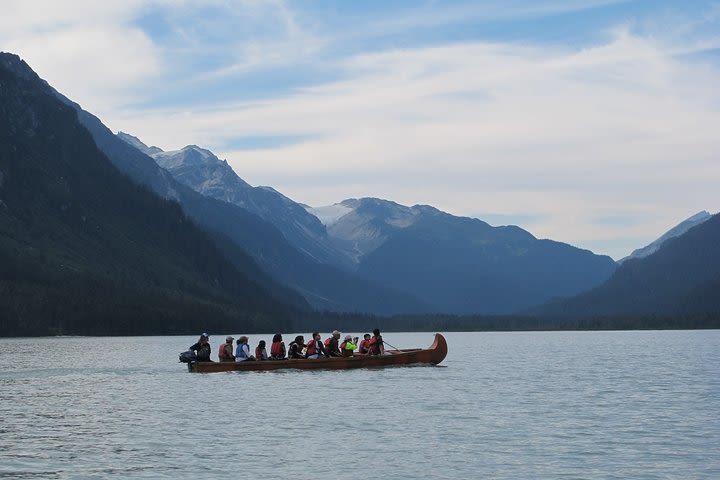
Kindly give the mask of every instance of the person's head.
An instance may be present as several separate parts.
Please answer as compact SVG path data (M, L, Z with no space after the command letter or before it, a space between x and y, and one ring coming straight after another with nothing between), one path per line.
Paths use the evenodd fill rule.
M380 336L380 330L377 328L373 330L373 335L377 337L378 336Z
M248 337L243 335L244 336L240 336L237 341L238 344L243 344L248 343Z
M209 341L209 335L206 333L202 333L200 337L199 338L198 343L205 343Z
M265 340L260 340L262 341L259 341L258 347L260 348L264 348L266 347L266 343Z
M350 335L346 335L344 339L345 342L348 342L352 340L352 336Z
M339 339L341 335L341 333L339 331L335 330L332 332L332 336L337 339Z
M300 335L298 335L297 337L296 335L295 342L298 344L304 344L304 336Z
M371 335L367 333L366 334L365 333L363 337L365 340L369 340L371 337Z
M274 335L272 341L273 343L277 342L281 342L282 340L282 335L279 333L278 333Z
M356 336L356 337L353 338L353 343L357 343L359 339L360 338Z
M231 336L227 336L226 339L226 343L231 344L233 343L234 339L235 338Z
M312 338L316 341L321 339L319 332L313 332L312 334Z

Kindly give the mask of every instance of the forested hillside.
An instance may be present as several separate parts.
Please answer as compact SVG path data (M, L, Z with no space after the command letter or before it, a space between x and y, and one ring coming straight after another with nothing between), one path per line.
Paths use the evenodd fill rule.
M79 122L75 111L46 90L46 85L16 56L2 53L0 63L0 269L0 335L81 334L138 334L192 332L202 329L256 329L269 323L276 329L289 324L291 310L230 264L207 235L186 218L177 204L157 197L118 172L98 149L89 133Z

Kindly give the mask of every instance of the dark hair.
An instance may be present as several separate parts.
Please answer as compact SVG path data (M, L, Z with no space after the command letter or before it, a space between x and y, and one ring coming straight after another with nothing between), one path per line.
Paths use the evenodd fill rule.
M365 334L364 334L363 338L366 339L372 336L368 333L367 333Z
M199 338L199 339L197 343L202 343L203 340L208 340L208 337L204 336L206 335L201 335Z
M282 340L282 335L279 333L278 333L274 335L272 341L273 343L277 342L281 342Z
M298 335L297 337L296 335L295 341L296 343L300 343L300 344L304 343L304 337L302 335Z
M319 335L319 332L313 332L312 335L313 338L318 335Z
M266 344L265 340L260 340L259 345L258 343L258 347L263 348L265 348Z
M373 331L373 333L375 336L379 336L380 334L380 330L377 328L376 327Z

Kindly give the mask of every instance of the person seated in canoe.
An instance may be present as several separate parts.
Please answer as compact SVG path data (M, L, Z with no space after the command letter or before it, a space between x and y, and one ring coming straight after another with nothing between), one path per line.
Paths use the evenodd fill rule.
M341 334L339 331L335 330L329 338L325 341L325 345L327 352L328 356L333 357L339 357L343 356L342 352L339 346L339 341Z
M363 339L359 345L359 352L357 353L364 354L368 354L369 352L369 343L371 338L371 334L365 333Z
M281 360L285 359L286 353L286 348L281 335L282 334L278 333L274 335L272 342L270 354L270 358L274 360Z
M266 344L265 340L261 340L255 350L255 358L258 360L268 360L268 356L266 348Z
M368 346L370 356L371 355L382 355L385 353L384 344L379 329L373 329L373 336L370 340Z
M313 332L312 336L313 338L308 342L307 346L306 357L309 359L317 359L323 357L327 357L328 355L327 351L318 332Z
M218 351L219 359L220 362L231 362L236 361L233 352L233 344L234 338L231 336L227 336L225 343L221 344Z
M250 361L254 361L255 357L250 354L250 349L247 336L240 336L237 341L237 346L235 356L235 362Z
M305 358L303 353L303 349L307 346L304 343L304 336L299 335L289 344L288 357L290 359L301 359Z
M357 341L357 336L353 339L350 335L346 335L340 347L342 354L342 356L347 357L354 355L354 351L357 347L356 343Z
M189 350L194 352L196 356L196 361L203 362L208 362L213 361L210 359L211 351L211 347L209 343L209 335L203 332L196 343L189 347Z

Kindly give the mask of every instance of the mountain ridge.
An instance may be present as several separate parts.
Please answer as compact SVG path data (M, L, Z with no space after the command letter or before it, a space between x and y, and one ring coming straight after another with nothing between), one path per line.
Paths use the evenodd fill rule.
M253 212L227 201L202 194L174 177L172 172L164 169L153 159L115 135L95 118L90 130L95 132L96 140L111 160L131 175L137 175L135 166L139 161L138 157L124 165L132 157L142 156L142 164L149 172L141 172L140 179L160 177L164 182L156 182L160 194L173 195L180 194L179 201L188 215L208 230L223 235L217 241L230 259L243 256L235 250L239 247L251 255L269 275L301 294L314 308L350 312L366 311L371 313L382 314L433 312L435 308L410 294L378 285L366 279L360 278L333 265L319 262L312 256L290 244L279 229ZM219 167L225 170L225 163L205 155L210 160L213 168ZM264 195L270 193L266 188L253 187ZM83 118L92 119L87 113Z
M573 297L554 300L534 310L534 312L543 315L584 316L609 315L665 315L720 314L720 298L717 294L720 289L720 214L715 214L705 221L694 226L682 234L669 239L655 252L645 257L630 259L623 263L607 281L592 290Z
M704 222L713 216L708 212L704 210L689 217L666 232L657 239L649 244L634 251L629 255L617 261L619 265L628 260L635 258L642 258L651 255L661 248L664 243L669 239L674 238L683 234L691 228Z
M206 233L195 227L175 203L161 199L117 170L98 148L89 131L80 123L77 112L58 98L48 85L19 56L2 52L0 58L0 265L4 266L0 278L0 335L85 334L139 334L196 332L198 328L256 327L271 319L279 326L289 325L292 308L273 299L269 292L227 262Z

